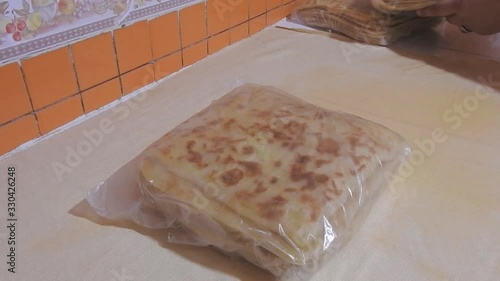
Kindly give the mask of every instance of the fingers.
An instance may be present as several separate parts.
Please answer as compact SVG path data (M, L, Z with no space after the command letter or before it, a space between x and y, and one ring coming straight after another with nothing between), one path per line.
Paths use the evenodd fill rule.
M460 0L441 0L440 2L434 5L417 11L417 15L424 17L444 17L455 14L459 9L460 4Z
M449 23L454 25L458 27L463 33L466 33L473 32L481 34L481 32L477 32L475 29L471 30L471 24L470 26L467 22L467 21L460 17L456 15L453 15L446 17L446 19ZM473 29L474 27L474 25L472 25Z
M446 19L449 23L453 24L458 26L459 25L463 24L456 15L450 15L452 16L447 16Z

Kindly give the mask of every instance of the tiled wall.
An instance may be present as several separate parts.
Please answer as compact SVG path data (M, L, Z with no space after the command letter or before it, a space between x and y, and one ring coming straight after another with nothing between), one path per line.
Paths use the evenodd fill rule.
M204 0L0 0L0 64L30 55L53 47L67 44L106 31L115 29L123 24L130 24L139 20L154 17L193 3L201 2Z
M150 83L157 81L218 51L227 46L254 34L290 14L295 4L295 0L208 0L158 17L151 20L144 20L122 28L109 32L45 53L0 67L0 156L28 141L44 135L76 118L99 108Z

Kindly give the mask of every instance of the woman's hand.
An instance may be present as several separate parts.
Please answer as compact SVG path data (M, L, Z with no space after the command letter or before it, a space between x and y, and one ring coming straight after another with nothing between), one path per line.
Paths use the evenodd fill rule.
M463 27L470 31L484 35L500 32L500 0L440 0L440 2L432 6L417 11L418 15L425 17L446 17L447 21L460 27Z

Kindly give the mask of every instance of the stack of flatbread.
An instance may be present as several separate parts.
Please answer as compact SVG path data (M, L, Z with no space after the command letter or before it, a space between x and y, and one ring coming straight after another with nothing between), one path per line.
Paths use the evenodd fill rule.
M327 258L339 249L359 223L386 179L401 162L408 150L404 140L394 132L380 125L348 114L330 111L305 102L271 87L248 84L237 88L171 131L148 148L143 154L140 185L142 192L164 216L177 222L174 226L185 229L192 240L187 242L196 245L211 245L227 253L238 255L286 280L307 280Z
M406 11L414 11L436 4L440 0L371 0L372 5L377 9L384 12L396 13Z
M390 0L371 0L377 3L375 7L370 0L303 0L298 2L298 5L294 13L288 18L293 22L299 23L311 27L340 33L358 41L370 44L379 45L388 45L395 42L402 37L407 36L418 30L429 29L440 23L442 19L434 18L426 18L418 17L414 11L400 11L399 8L409 8L402 2L393 1L401 4L392 5Z

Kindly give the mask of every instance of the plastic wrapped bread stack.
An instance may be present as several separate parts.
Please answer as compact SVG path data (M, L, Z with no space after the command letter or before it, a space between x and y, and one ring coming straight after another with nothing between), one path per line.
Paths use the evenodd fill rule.
M439 0L371 0L373 7L383 12L396 13L407 11L414 11L436 4Z
M415 5L397 5L387 0L357 0L299 0L296 9L289 18L290 21L314 28L342 34L347 36L357 41L369 44L386 46L391 44L403 37L408 36L418 31L432 28L441 22L441 18L425 18L417 16L415 11L395 11L401 8L410 7L414 10Z
M328 110L306 102L277 89L253 84L246 84L235 89L181 124L151 145L137 157L139 164L119 171L90 194L88 200L99 215L109 218L131 218L137 223L147 227L168 229L169 242L202 246L212 246L230 255L240 256L275 275L281 280L308 280L333 255L341 248L363 222L378 194L410 151L403 138L386 127L349 114ZM124 184L124 178L135 178L132 184Z

